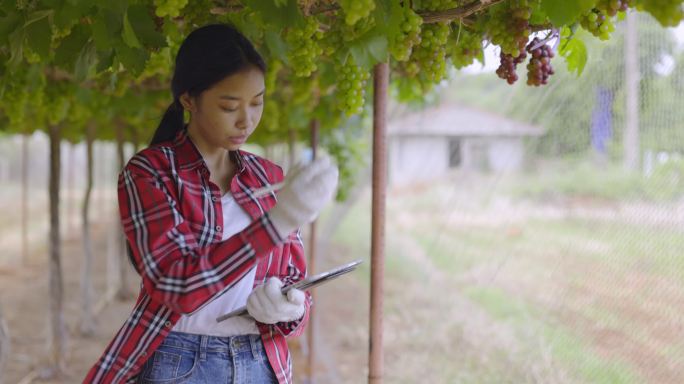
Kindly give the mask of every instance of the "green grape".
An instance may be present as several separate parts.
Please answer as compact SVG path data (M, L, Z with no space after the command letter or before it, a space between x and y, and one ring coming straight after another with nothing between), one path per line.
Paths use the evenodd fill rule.
M343 42L350 42L355 40L364 35L376 25L374 17L367 17L350 26L343 22L338 22L333 24L331 31L336 31L341 37Z
M12 126L20 126L24 121L26 113L28 98L28 93L21 77L17 76L15 77L8 77L3 89L0 103L0 107L4 112Z
M313 18L307 18L304 28L291 28L286 31L285 36L285 41L289 44L290 48L287 53L288 60L296 75L301 77L306 76L310 76L313 72L317 70L317 57L321 55L323 51L316 37L318 28L318 22Z
M423 25L421 33L421 42L414 48L410 58L410 61L416 64L418 68L410 65L406 67L410 75L415 75L419 72L429 80L435 83L443 79L446 75L446 45L450 31L448 22Z
M482 37L480 34L462 29L460 32L456 31L452 32L451 39L448 44L448 48L450 55L451 61L455 68L460 69L472 64L477 58L483 55Z
M173 66L173 60L172 60L169 47L165 47L155 52L151 52L150 56L147 61L143 70L138 77L138 81L157 76L164 78L171 76L170 70Z
M403 13L403 19L400 26L401 31L391 40L389 50L393 57L398 61L404 61L408 60L415 45L420 43L421 39L420 35L422 23L422 18L410 8L404 8Z
M490 40L494 44L500 46L503 53L516 57L524 50L529 38L531 31L529 21L532 12L528 0L511 0L510 2L491 8L485 23L485 27Z
M345 19L345 23L350 26L356 24L360 20L365 18L369 16L371 12L375 9L375 0L340 0L339 3L344 13Z
M602 40L608 40L610 37L610 33L614 31L614 25L610 17L603 11L595 7L584 14L580 18L580 24L582 28L593 34L595 36Z
M163 17L168 16L174 18L179 16L182 9L188 4L188 0L154 0L155 14L159 17Z
M324 55L330 57L341 47L343 46L343 41L342 34L338 30L332 29L324 33L320 34L320 44Z
M351 116L361 112L363 109L366 84L370 76L369 72L365 70L361 67L355 64L353 56L349 56L346 62L342 65L336 65L336 72L340 74L340 80L338 86L338 90L341 94L339 107L347 116Z

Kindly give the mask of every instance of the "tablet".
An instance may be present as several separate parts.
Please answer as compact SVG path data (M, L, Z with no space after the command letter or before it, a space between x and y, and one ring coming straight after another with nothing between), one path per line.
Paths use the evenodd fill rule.
M296 288L302 290L306 290L327 282L354 270L363 260L360 259L337 267L328 271L307 277L291 285L285 286L280 290L284 295L291 289ZM220 322L234 316L241 316L247 314L246 305L233 311L217 317L216 321Z

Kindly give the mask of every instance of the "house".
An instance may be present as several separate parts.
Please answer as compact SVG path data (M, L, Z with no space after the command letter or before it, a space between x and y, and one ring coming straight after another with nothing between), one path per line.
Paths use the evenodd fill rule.
M388 121L388 137L389 185L398 185L407 184L438 178L453 169L459 169L480 172L514 172L522 168L525 158L525 139L543 135L543 128L515 121L493 113L457 104L449 104L413 112Z

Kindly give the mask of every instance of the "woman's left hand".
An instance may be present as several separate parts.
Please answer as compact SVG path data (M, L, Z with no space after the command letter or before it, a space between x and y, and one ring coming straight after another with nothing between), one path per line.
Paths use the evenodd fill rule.
M305 307L305 296L304 292L298 289L290 289L285 296L281 291L283 284L281 280L276 277L270 277L265 284L256 287L249 296L247 302L247 309L250 315L259 322L267 324L274 324L278 322L284 322L298 320L304 315Z

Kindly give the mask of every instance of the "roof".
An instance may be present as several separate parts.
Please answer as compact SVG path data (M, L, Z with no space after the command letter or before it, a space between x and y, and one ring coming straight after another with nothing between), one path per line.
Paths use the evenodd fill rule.
M500 137L539 136L544 133L543 128L537 126L516 121L494 113L458 104L447 104L429 108L388 120L388 136L441 136Z

